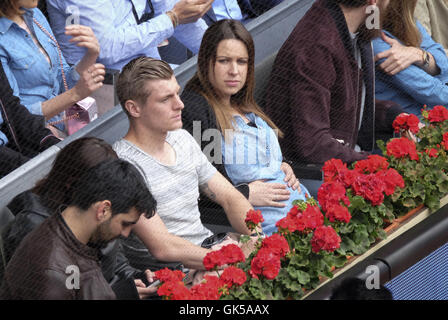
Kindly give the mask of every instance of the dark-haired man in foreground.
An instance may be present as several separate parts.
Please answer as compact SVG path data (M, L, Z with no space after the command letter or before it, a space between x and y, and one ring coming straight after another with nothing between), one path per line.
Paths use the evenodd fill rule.
M51 216L25 238L14 254L6 269L5 275L0 292L0 299L68 299L115 299L115 294L103 276L98 259L99 249L112 240L120 236L127 237L142 213L148 218L153 216L156 206L156 202L146 186L144 179L133 165L123 160L114 159L104 162L88 170L74 185L75 192L71 202L66 209Z

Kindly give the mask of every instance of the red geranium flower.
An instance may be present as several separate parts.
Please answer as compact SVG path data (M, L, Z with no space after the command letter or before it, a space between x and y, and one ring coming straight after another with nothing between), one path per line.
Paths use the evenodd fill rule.
M402 176L394 169L390 168L390 169L380 172L379 172L375 175L382 180L384 184L384 191L387 196L392 195L395 191L396 187L404 188L405 186L404 180Z
M359 171L355 170L348 170L342 173L341 172L340 178L336 180L343 184L345 188L350 188L354 182L356 178L360 173Z
M283 233L288 232L292 233L296 231L302 231L305 229L305 225L303 221L301 213L300 215L294 216L288 214L286 217L281 219L277 221L276 226L279 230L279 231Z
M306 229L310 229L313 230L322 225L323 225L324 221L324 217L318 206L312 206L308 204L307 208L303 211L302 216L303 221Z
M280 262L280 258L273 250L266 248L261 248L251 262L251 268L249 272L253 278L258 278L259 274L263 276L267 279L271 280L275 279L278 274L280 270L281 263Z
M324 167L323 165L322 170L324 174L324 181L327 182L332 181L339 177L341 173L342 173L348 170L347 165L343 163L340 159L334 159L334 158L325 162Z
M232 264L245 261L245 257L243 252L239 246L235 244L231 244L224 246L219 250L222 254L224 257L224 264Z
M355 194L361 196L365 199L370 201L372 205L376 206L382 204L384 199L384 195L383 192L385 188L385 185L382 179L378 178L374 173L369 175L362 175L358 176L353 186L353 190Z
M189 300L193 297L192 296L189 290L185 286L183 282L181 281L170 281L163 283L161 287L159 288L157 292L159 296L164 297L167 299L172 300Z
M330 205L326 213L326 217L328 218L330 222L340 221L342 222L349 223L351 219L351 215L347 207L340 205Z
M444 132L442 144L444 146L445 150L447 150L448 152L448 132L446 132L445 134Z
M191 300L219 300L222 294L223 288L225 287L225 283L215 276L206 275L204 277L204 281L194 286L190 289L191 295Z
M443 106L435 106L431 111L430 109L428 116L428 120L433 123L436 122L442 122L446 120L448 120L448 110Z
M366 174L375 173L379 171L385 170L388 168L389 164L386 158L383 157L378 155L370 155L366 160L362 160L358 161L355 165L355 170Z
M297 205L296 205L292 207L288 213L288 215L295 216L297 216L300 212L300 211Z
M393 123L393 127L397 133L401 131L402 130L409 130L414 134L418 132L419 130L418 124L420 122L417 116L413 114L399 114L401 115L397 116Z
M318 190L318 201L321 206L323 211L327 212L329 206L334 205L339 205L342 201L345 205L350 206L350 202L346 194L346 189L342 183L335 181L328 182L324 182Z
M165 268L155 272L155 278L160 280L160 282L178 281L182 281L185 276L185 274L179 270L174 270L174 271L167 268Z
M229 266L231 267L226 268L221 275L220 280L228 285L229 288L233 286L233 285L240 286L244 284L247 279L246 274L242 269L233 266Z
M314 231L313 237L311 241L312 249L313 252L317 253L321 250L326 250L324 251L332 252L339 248L340 246L341 239L336 232L331 226L321 226Z
M403 158L408 157L412 160L414 160L418 161L419 159L416 149L416 147L414 142L404 137L393 139L387 144L386 150L387 148L387 155L389 156L393 156L396 158Z
M212 251L206 254L206 255L203 260L203 264L206 269L207 270L211 270L216 268L217 267L224 265L226 260L225 259L224 255L219 250L217 251Z
M287 256L285 255L290 252L290 249L287 241L282 235L278 234L274 234L270 236L263 239L262 244L262 248L265 248L270 249L281 257Z
M246 215L246 217L245 222L250 231L251 230L254 230L258 225L264 221L264 219L260 210L249 210Z
M429 155L429 157L436 158L438 157L438 150L434 148L430 149L426 149L425 152L425 153Z

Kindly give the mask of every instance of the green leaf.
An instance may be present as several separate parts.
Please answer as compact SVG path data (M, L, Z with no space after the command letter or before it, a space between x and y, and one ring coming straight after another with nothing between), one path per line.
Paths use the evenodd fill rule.
M433 195L428 195L425 200L425 204L431 211L435 211L435 210L439 209L440 205L440 201L439 198Z
M384 229L378 229L378 237L381 239L385 239L387 236L386 231L385 233Z
M444 194L448 193L448 181L443 181L443 182L439 184L439 191Z
M310 276L305 272L301 270L297 270L298 278L297 278L300 284L305 285L309 283L310 281Z
M305 266L306 266L309 264L309 260L308 259L296 254L292 256L290 260L290 265L298 267Z
M407 198L403 200L403 204L405 207L412 208L416 207L416 205L415 201L411 198Z

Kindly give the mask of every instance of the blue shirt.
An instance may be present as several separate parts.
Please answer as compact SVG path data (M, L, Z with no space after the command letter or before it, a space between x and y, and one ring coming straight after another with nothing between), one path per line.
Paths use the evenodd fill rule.
M422 36L421 48L431 53L433 56L437 65L440 69L440 74L436 76L432 76L416 65L411 65L406 69L393 76L388 75L384 73L377 68L376 73L376 98L382 100L390 100L399 104L409 113L421 115L421 109L425 104L429 107L448 104L448 74L448 59L442 46L434 41L429 35L421 24L417 20L417 26ZM381 52L388 50L391 46L379 38L373 40L373 47L375 55ZM385 31L387 37L396 38L388 32ZM381 64L384 60L377 61L377 65Z
M278 183L287 184L283 181L286 176L280 167L283 160L281 151L277 136L272 128L262 119L252 113L244 115L252 122L256 124L256 128L249 125L239 116L234 117L238 129L226 131L227 139L222 138L222 153L224 165L227 173L233 184L249 183L258 180L266 180L271 183ZM291 208L293 200L305 200L305 193L309 195L308 190L301 184L301 193L296 190L287 187L290 192L290 199L282 202L286 204L286 208L266 207L258 207L254 206L254 209L261 210L265 221L262 224L263 232L269 235L278 230L275 225L277 221L283 218Z
M8 143L8 140L6 136L3 132L0 131L0 146L5 145ZM3 120L1 112L0 113L0 127L3 123Z
M198 53L203 34L207 28L206 23L201 19L194 23L180 25L174 30L171 20L165 12L172 9L177 0L152 0L155 17L138 25L132 10L132 2L139 18L148 11L147 0L124 0L67 0L63 1L55 0L47 0L47 7L51 23L68 63L75 63L81 59L85 53L86 49L75 46L69 42L70 37L65 34L65 27L67 23L77 23L91 27L97 38L101 47L100 55L98 61L108 68L120 70L130 61L135 58L143 55L159 59L160 57L157 46L169 37L174 36L194 53Z
M42 115L42 102L53 98L65 91L63 84L60 60L56 45L33 21L33 16L48 31L51 33L51 29L46 19L40 10L36 8L30 10L26 9L23 17L31 32L35 34L37 39L50 58L51 65L33 41L31 37L27 32L12 21L4 17L0 18L0 59L14 95L20 98L21 102L31 113L35 114ZM69 67L63 58L63 64L69 88L73 86L79 78L79 76L74 67ZM50 121L61 120L61 114L52 118ZM63 129L63 123L58 127Z
M242 13L237 1L235 0L215 0L212 5L213 11L214 12L216 17L216 21L218 21L224 19L230 19L239 20L239 21L243 19Z

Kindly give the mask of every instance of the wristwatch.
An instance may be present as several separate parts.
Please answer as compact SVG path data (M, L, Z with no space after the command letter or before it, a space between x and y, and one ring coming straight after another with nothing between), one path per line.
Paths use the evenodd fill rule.
M428 52L422 49L421 49L423 53L423 66L426 67L424 68L429 67L430 63L430 57Z

